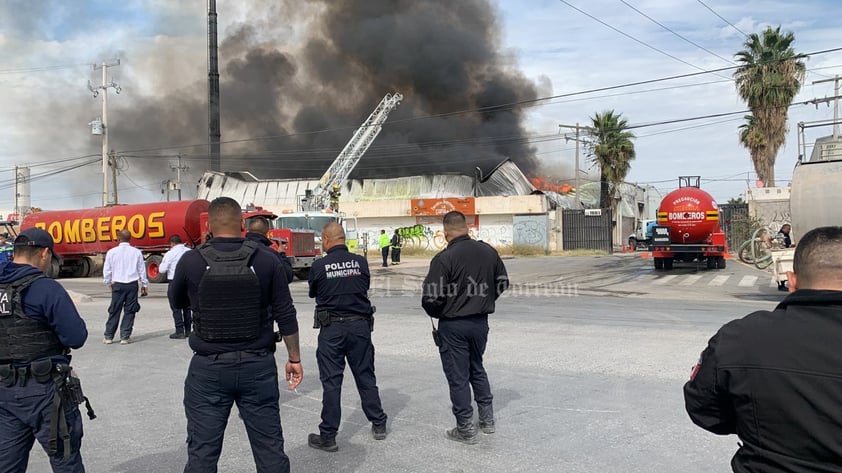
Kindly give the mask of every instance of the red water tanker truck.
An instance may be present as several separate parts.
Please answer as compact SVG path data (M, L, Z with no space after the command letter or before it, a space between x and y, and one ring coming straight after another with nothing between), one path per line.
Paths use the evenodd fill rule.
M89 277L94 267L92 257L105 254L108 250L118 245L117 234L122 229L128 229L132 237L131 244L143 251L149 282L166 282L166 275L157 271L164 253L169 250L169 237L179 235L184 242L194 247L204 241L207 233L202 226L207 217L208 200L195 200L118 205L88 209L37 212L27 215L20 224L20 231L33 227L41 228L50 233L54 241L54 255L49 273L50 278L65 275L73 277ZM316 256L314 249L314 234L310 232L296 232L274 230L290 241L290 255L296 260L299 272L304 267L309 268ZM244 219L262 216L270 220L278 217L271 212L258 209L244 212Z
M720 226L720 215L719 208L712 196L699 188L700 176L681 176L679 180L679 188L666 195L662 200L657 212L657 225L653 230L653 239L649 249L653 256L655 269L672 269L674 261L687 262L705 262L708 269L724 269L726 265L726 256L728 252L725 235Z

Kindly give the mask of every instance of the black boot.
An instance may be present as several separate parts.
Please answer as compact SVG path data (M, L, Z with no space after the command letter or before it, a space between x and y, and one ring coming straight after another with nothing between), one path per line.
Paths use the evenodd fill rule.
M313 448L328 452L334 452L338 451L338 447L336 444L335 439L327 439L323 438L320 434L309 434L308 439L308 445Z
M171 339L185 339L187 336L184 331L181 331L177 330L177 331L169 335L170 340Z
M478 406L479 428L484 434L492 434L496 431L495 428L495 423L493 413L493 408L491 405L485 406Z
M458 423L456 428L451 429L447 431L447 437L452 440L471 445L475 444L478 442L476 429L472 422Z

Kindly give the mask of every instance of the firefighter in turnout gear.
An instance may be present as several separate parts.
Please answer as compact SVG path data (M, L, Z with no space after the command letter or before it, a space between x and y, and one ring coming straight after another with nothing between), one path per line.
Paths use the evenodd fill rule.
M82 347L88 336L86 326L65 289L60 284L44 275L52 260L53 238L45 231L36 227L22 231L14 243L14 262L0 263L0 472L23 472L27 470L30 452L36 439L47 452L53 472L80 473L85 471L81 458L82 420L78 406L84 399L78 379L70 368L70 350ZM88 405L90 418L94 417Z
M374 349L371 339L374 323L374 310L368 298L370 275L368 264L364 257L350 253L345 243L345 233L340 224L334 222L326 225L322 231L322 246L327 255L314 263L309 276L309 296L316 301L314 328L320 329L318 338L317 359L323 391L322 411L318 434L309 434L308 445L322 451L334 452L338 450L335 439L341 420L341 391L346 359L354 377L361 400L362 409L372 427L373 438L377 440L385 439L387 416L382 408L374 370Z
M339 184L334 184L329 192L329 207L332 211L337 212L339 211L339 199L341 195L340 188Z
M189 336L189 344L194 353L189 366L184 389L184 406L187 419L187 463L184 473L215 472L222 449L223 437L232 405L236 403L247 433L258 473L290 472L289 459L284 451L284 442L280 420L278 371L274 355L276 335L272 326L276 322L289 356L284 369L290 390L295 389L303 378L299 349L297 317L280 259L271 248L242 238L243 223L240 205L233 199L221 197L209 203L208 224L214 238L204 245L185 254L180 261L173 289L176 307L192 307L194 329Z

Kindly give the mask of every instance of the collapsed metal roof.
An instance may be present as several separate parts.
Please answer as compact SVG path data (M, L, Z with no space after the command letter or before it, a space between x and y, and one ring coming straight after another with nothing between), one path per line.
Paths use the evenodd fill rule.
M475 176L448 174L414 176L386 179L349 179L341 190L340 202L383 200L401 200L417 198L437 198L448 197L524 195L532 194L536 189L515 163L506 159L485 175L478 168ZM316 179L260 179L246 171L230 172L206 171L198 183L198 198L210 200L222 196L234 198L242 205L251 204L296 209L306 190L315 188L318 183Z

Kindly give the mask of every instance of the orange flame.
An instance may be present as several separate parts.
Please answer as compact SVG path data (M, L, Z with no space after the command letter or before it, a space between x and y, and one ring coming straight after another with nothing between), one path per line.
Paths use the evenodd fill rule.
M530 181L535 188L542 191L551 191L556 192L560 194L565 194L570 192L574 190L573 186L569 184L557 184L547 179L537 176L530 178Z

